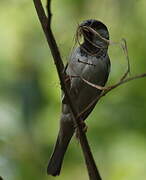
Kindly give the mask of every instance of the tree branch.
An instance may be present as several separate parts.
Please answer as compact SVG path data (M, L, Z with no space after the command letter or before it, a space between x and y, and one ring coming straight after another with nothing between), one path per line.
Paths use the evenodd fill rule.
M91 106L101 98L111 91L112 90L123 84L124 84L130 81L146 77L146 73L142 73L144 74L140 74L132 77L126 78L127 74L125 77L123 76L124 78L122 79L121 77L121 80L115 84L107 87L103 87L92 83L83 78L78 76L77 78L81 78L84 82L93 87L99 90L102 90L102 93L89 104L83 111L78 114L78 118L82 116L87 110L88 112L88 108L89 110Z
M107 93L121 85L133 80L134 80L146 77L146 73L145 73L131 77L125 79L120 81L117 83L113 85L106 87L99 86L92 83L88 81L83 78L80 78L89 85L97 89L102 90L103 90L103 91L99 97L98 95L98 99L99 99L107 94Z
M47 5L48 19L43 8L42 4L40 0L33 0L38 16L44 32L49 46L55 63L58 75L60 80L61 88L64 92L73 117L74 123L76 125L80 142L84 156L84 157L88 171L89 179L92 180L101 180L101 178L97 168L87 140L86 134L84 132L81 125L77 114L73 103L72 102L69 92L66 86L65 80L64 67L60 54L58 47L51 29L51 18L52 16L50 8L51 0L49 0L47 1Z

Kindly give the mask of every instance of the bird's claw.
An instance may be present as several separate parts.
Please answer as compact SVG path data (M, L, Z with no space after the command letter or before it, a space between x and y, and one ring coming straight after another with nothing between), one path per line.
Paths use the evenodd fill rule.
M86 133L88 128L85 122L84 121L80 121L80 125L82 129L83 132ZM78 140L79 138L79 132L77 124L75 127L75 135Z

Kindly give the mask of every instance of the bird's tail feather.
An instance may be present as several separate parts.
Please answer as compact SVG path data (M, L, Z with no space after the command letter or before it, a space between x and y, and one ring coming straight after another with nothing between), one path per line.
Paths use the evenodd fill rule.
M49 175L56 176L60 174L61 166L62 168L63 159L69 143L73 135L74 131L74 129L72 128L67 130L69 131L64 134L65 131L60 130L54 150L49 162L47 169L47 172Z

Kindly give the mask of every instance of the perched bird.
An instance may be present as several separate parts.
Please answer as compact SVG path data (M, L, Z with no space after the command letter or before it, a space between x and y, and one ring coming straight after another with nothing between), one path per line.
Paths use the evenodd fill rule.
M107 28L102 22L92 19L88 20L84 20L79 26L77 31L83 36L83 43L78 46L80 47L75 48L71 54L70 59L67 66L65 70L68 78L67 78L66 82L68 86L70 93L72 99L77 113L81 113L84 109L100 95L101 91L91 86L82 80L83 78L92 83L100 86L104 86L107 81L109 75L110 69L110 60L108 54L109 37L109 33ZM66 98L63 94L62 105L62 112L60 120L60 128L55 147L52 155L48 164L47 173L51 175L56 176L60 174L60 172L65 152L66 152L69 143L75 131L75 127L74 125L72 116L70 112L69 107L66 100ZM97 100L88 110L83 113L81 119L84 121L94 108L97 102Z

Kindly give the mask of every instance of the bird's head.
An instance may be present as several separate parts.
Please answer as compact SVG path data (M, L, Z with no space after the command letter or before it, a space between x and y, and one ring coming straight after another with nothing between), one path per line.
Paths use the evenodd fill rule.
M91 20L86 20L82 22L79 26L78 31L81 34L79 35L83 35L84 41L84 43L88 43L89 45L89 43L94 46L98 48L107 48L109 44L109 33L107 28L105 24L104 24L100 21L95 20L93 19L89 19Z

